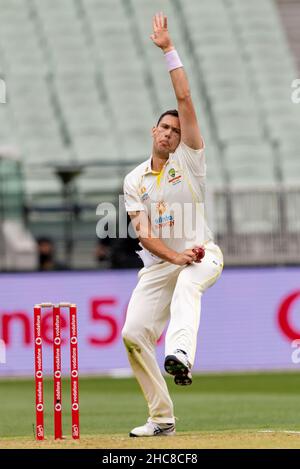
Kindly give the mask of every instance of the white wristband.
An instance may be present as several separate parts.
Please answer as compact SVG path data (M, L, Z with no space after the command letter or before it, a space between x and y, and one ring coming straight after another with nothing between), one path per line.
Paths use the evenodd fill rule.
M165 58L167 66L168 71L170 72L175 69L182 67L183 67L183 65L177 52L174 48L173 50L169 51L170 52L165 53Z

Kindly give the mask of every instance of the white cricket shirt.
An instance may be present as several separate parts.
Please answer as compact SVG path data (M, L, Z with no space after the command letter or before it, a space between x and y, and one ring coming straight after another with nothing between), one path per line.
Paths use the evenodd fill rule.
M127 212L146 211L150 219L153 232L157 237L161 238L168 247L176 251L181 252L196 245L201 245L214 238L207 224L205 214L205 190L206 168L204 148L200 150L193 150L181 141L174 153L170 153L169 157L160 173L153 172L151 168L151 157L127 174L124 180L124 189L125 207ZM162 260L144 248L138 252L146 267Z

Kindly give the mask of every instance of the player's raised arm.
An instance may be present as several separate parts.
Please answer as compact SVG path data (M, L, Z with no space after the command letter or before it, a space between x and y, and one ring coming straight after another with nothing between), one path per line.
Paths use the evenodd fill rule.
M164 53L168 68L170 74L178 105L178 110L181 128L181 139L186 145L195 150L203 148L203 142L198 123L196 114L192 100L188 80L180 59L171 39L168 29L167 18L162 12L154 16L152 22L153 30L153 34L150 36L155 45L161 49Z

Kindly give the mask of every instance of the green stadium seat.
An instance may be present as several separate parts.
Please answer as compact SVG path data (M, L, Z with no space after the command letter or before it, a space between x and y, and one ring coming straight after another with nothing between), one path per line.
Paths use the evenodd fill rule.
M224 174L222 170L221 165L211 159L211 153L208 149L206 152L207 158L206 157L207 165L207 184L210 189L217 189L224 188L225 184L225 179Z
M23 193L21 169L18 159L0 157L0 170L1 192L1 221L10 219L21 219L22 215ZM0 155L2 153L0 144Z
M12 117L10 111L9 113L8 107L1 104L0 105L0 145L6 143L4 139L12 137L14 132L13 125Z
M122 155L122 159L129 161L135 161L137 164L148 159L151 152L152 147L152 143L150 135L150 130L147 131L144 126L139 132L138 129L133 129L130 131L124 132L122 140L124 145Z
M253 116L249 116L245 113L241 113L241 115L237 114L223 115L216 115L216 126L219 139L223 142L230 142L236 140L252 140L261 139L263 135L263 132L259 122L255 115Z
M270 168L274 165L274 161L275 161L272 147L263 141L254 141L248 144L242 143L233 143L227 146L224 153L224 159L227 166L231 172L233 167L251 164L255 164L259 168L261 164L265 165L266 163Z
M99 195L100 192L104 193L117 194L122 192L122 187L124 174L118 167L114 168L108 168L104 169L98 166L94 166L87 169L76 181L76 185L80 200L86 204L86 200L93 201L97 204L101 202Z
M299 188L300 186L300 168L299 151L298 153L294 155L293 159L284 159L284 157L281 161L281 166L283 181L284 182L286 186L295 186Z
M253 234L274 233L279 230L279 219L278 200L275 192L261 190L254 193L248 192L236 191L231 194L232 206L233 229L235 234Z
M284 161L288 160L289 161L295 161L299 160L300 152L300 135L296 135L298 136L294 136L294 138L282 139L279 144L279 151L281 159Z
M67 16L74 13L75 8L75 4L73 0L65 0L62 2L59 0L33 0L33 1L35 5L39 10L45 14L50 15L60 15Z
M291 136L298 136L300 132L300 120L298 120L292 115L285 115L281 116L280 114L276 115L277 114L269 114L266 119L271 139L277 142L284 136L286 137Z
M73 143L76 155L76 161L83 163L85 162L91 164L97 162L101 162L101 160L111 160L119 158L118 150L119 151L117 144L113 138L106 137L102 137L99 135L77 135L77 134L73 136Z
M51 170L51 173L44 171L43 172L35 173L34 172L27 176L26 174L24 177L24 186L26 197L26 202L35 205L40 206L44 206L62 203L61 183ZM53 220L54 220L58 217L54 213Z
M236 164L228 168L229 172L231 186L234 188L239 188L248 189L255 187L270 187L275 188L276 184L276 178L274 173L274 169L267 163L265 164L261 164L253 163L249 162L248 164L244 163L240 165Z
M289 183L289 192L286 193L285 201L287 220L287 227L289 233L299 233L300 229L300 220L299 216L300 210L300 199L299 182L298 178L298 182L294 180L289 182L292 183L292 188L294 185L294 190L291 190L291 187ZM297 169L299 175L299 166Z

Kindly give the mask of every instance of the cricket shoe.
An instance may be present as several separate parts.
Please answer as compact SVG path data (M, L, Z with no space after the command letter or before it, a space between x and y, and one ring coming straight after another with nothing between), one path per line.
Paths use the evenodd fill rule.
M164 367L167 373L174 376L174 381L176 385L186 386L192 384L191 366L188 360L187 356L185 352L181 350L176 350L174 355L168 355L165 359Z
M171 436L175 435L175 424L173 423L166 423L160 424L154 423L149 417L145 425L138 427L134 428L129 434L130 437L143 437L164 436Z

